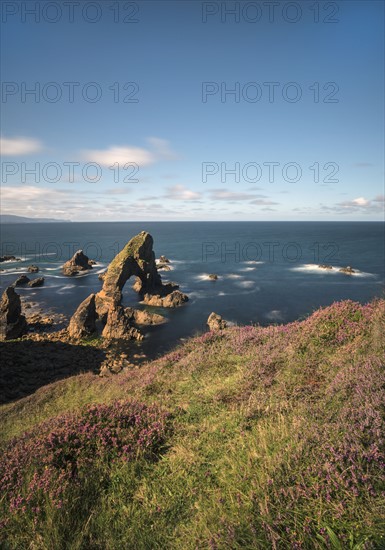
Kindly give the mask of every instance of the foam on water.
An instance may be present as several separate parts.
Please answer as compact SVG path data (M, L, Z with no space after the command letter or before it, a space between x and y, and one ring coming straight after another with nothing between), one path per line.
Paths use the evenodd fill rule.
M246 289L252 288L256 285L255 281L250 280L246 280L244 281L240 281L236 283L236 285L242 288L248 288Z
M304 264L297 267L290 268L290 271L302 272L331 274L335 275L337 274L341 276L343 275L351 277L375 277L376 275L374 274L360 271L353 267L355 273L348 274L341 272L342 266L334 266L330 269L326 269L321 267L317 264Z
M266 318L272 321L284 321L284 317L283 313L279 310L272 310L265 314L265 316Z

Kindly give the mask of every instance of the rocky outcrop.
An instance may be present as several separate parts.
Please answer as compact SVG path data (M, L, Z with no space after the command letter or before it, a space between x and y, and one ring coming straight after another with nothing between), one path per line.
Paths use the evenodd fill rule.
M40 286L44 285L45 279L44 277L39 277L37 278L32 280L28 282L28 287L32 287L32 288L36 287L40 287Z
M27 272L30 273L35 273L39 272L39 267L35 265L30 265L29 267L28 265Z
M319 268L327 270L332 270L334 266L326 264L321 264L317 266L319 267Z
M159 259L159 263L163 264L170 263L170 261L166 256L162 255L161 255Z
M21 286L25 285L30 282L30 279L25 275L21 275L14 283L14 287Z
M21 312L21 303L20 296L15 291L13 287L8 287L3 293L0 306L0 340L6 340L18 338L27 332L27 325L25 317Z
M182 305L188 301L188 296L177 289L168 294L164 296L157 294L145 294L143 298L143 302L147 305L158 307L174 308Z
M78 339L90 336L96 332L96 324L97 316L95 304L95 294L92 294L81 303L74 314L71 318L69 323L68 330L70 337Z
M12 255L5 255L0 257L0 262L8 262L21 261L21 259L16 257Z
M165 321L162 316L143 311L138 311L132 308L125 308L121 305L123 288L129 278L135 277L134 290L139 293L143 301L148 304L160 307L176 307L187 301L188 297L178 290L178 286L173 283L163 284L157 269L153 247L153 240L150 234L146 232L141 232L127 243L120 253L113 259L103 277L103 287L95 296L95 313L105 326L101 335L106 338L132 338L139 339L143 337L137 327L152 324L158 324ZM73 316L78 318L76 325L78 334L80 331L78 310ZM83 307L84 301L78 309Z
M153 239L150 233L142 232L130 240L120 253L113 259L108 268L104 278L103 288L98 294L99 302L120 304L122 297L122 289L129 278L133 276L137 278L135 288L136 291L143 294L148 293L154 293L158 287L162 287L162 283L161 278L156 269L155 256L153 249Z
M169 264L165 263L158 263L157 266L157 270L160 271L171 271L171 268Z
M84 254L82 250L78 250L70 260L66 262L63 266L63 274L67 276L73 276L77 274L82 271L86 271L92 269L92 264L88 257Z
M351 275L355 273L355 271L351 266L347 266L347 267L340 268L339 271L346 274Z
M208 276L209 280L214 280L212 281L218 280L218 275L216 274L209 274Z
M139 310L132 308L127 307L125 310L126 314L134 325L141 326L145 326L162 324L167 321L162 315L151 313L145 310Z
M109 339L134 339L139 340L143 339L143 336L137 328L132 326L130 314L126 312L125 307L118 305L109 309L107 317L107 321L104 327L102 334L103 337Z
M219 315L214 312L212 312L208 318L207 321L207 327L208 325L210 331L221 330L226 328L227 326L227 322Z

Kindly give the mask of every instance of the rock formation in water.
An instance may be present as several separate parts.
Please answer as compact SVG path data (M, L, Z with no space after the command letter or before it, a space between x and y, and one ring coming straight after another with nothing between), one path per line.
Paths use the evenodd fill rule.
M144 303L161 307L176 307L187 301L188 297L178 290L178 286L173 283L163 284L156 265L152 236L146 232L141 232L127 243L124 247L111 262L107 270L103 275L103 287L94 297L96 318L101 320L104 325L102 336L108 338L130 338L141 339L142 335L138 329L138 325L159 324L165 320L162 316L129 308L125 308L121 305L123 287L132 276L136 278L133 288L139 293ZM79 337L83 330L83 325L87 316L82 310L86 307L91 307L86 299L79 307L70 321L69 331L72 336Z
M15 291L13 287L8 287L3 293L0 306L0 340L7 340L17 338L23 335L27 330L27 325L25 317L21 312L21 303L20 296Z
M347 267L340 268L339 271L349 275L351 275L355 273L355 271L351 266L347 266Z
M85 255L82 250L78 250L71 259L66 262L63 266L63 274L67 276L73 276L77 274L82 271L86 271L91 269L94 262Z
M39 267L35 265L30 265L29 267L28 265L27 272L31 273L35 273L39 272Z
M35 279L29 281L27 286L32 288L39 287L43 285L44 285L45 279L44 277L39 277Z
M210 331L217 330L221 330L227 327L227 322L219 315L214 312L212 312L208 318L207 321L207 327L208 325Z
M16 257L12 255L5 255L0 257L0 262L12 262L21 261L21 259Z
M14 283L14 286L21 286L25 285L30 282L30 280L26 275L22 275L18 277Z

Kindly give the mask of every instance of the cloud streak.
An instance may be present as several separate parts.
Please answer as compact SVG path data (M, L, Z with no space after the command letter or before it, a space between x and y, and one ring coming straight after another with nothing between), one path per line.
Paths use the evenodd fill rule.
M12 138L0 137L0 151L3 156L18 156L27 155L39 152L43 150L43 145L39 140L30 138L20 137L16 138Z

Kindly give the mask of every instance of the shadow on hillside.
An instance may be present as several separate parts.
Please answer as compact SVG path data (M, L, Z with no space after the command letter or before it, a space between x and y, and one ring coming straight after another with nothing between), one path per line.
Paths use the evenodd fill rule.
M105 357L105 352L101 350L87 346L73 345L58 341L42 341L25 340L21 341L0 342L0 404L4 404L21 398L31 394L44 385L84 372L93 372L97 374Z

